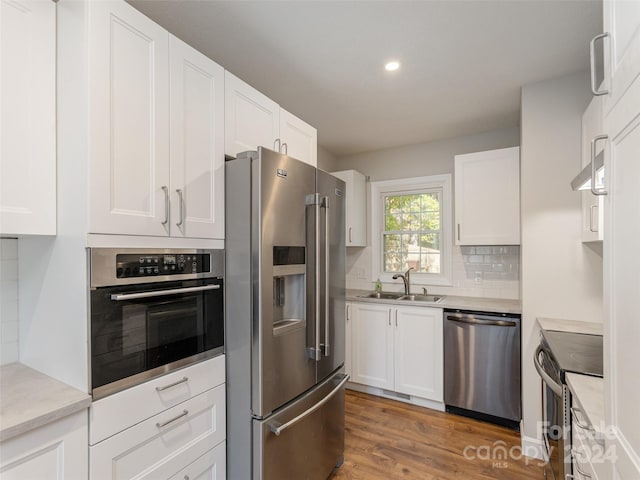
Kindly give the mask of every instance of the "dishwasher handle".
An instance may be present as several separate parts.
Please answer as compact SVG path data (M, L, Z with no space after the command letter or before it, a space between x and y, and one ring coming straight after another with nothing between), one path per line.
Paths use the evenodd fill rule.
M533 360L535 368L545 384L549 386L552 390L556 394L561 397L563 396L563 391L562 386L553 379L544 369L544 368L540 362L539 355L544 352L542 345L538 345L535 351Z
M472 315L456 314L447 314L446 316L447 320L461 323L474 324L472 325L493 326L516 327L518 322L496 319L485 319L477 317Z

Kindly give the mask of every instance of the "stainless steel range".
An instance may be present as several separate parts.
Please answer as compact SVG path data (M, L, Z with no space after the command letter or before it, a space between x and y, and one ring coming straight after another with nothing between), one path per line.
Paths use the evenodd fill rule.
M571 450L571 433L570 396L565 379L566 372L603 377L603 336L556 331L542 330L540 343L534 355L534 364L543 381L542 388L542 401L543 437L548 463L546 468L555 480L565 480L572 473Z

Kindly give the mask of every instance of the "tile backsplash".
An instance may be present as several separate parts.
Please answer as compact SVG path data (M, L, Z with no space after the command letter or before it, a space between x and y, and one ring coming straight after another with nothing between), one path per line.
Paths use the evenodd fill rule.
M509 299L520 299L520 246L452 246L452 286L429 286L429 292L437 294ZM372 255L371 247L363 248L347 248L347 276L346 283L348 289L354 289L373 290L375 282L371 271ZM383 283L383 289L389 291L398 291L402 289L402 281L391 283ZM420 291L420 286L411 289L416 292Z
M19 359L18 347L19 343L18 334L19 329L18 318L18 240L9 238L0 238L0 365L15 362Z

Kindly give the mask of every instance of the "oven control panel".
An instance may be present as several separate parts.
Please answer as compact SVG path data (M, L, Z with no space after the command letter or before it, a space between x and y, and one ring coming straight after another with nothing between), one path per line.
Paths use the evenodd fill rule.
M191 274L210 272L211 270L209 254L199 254L195 253L189 254L120 254L116 255L116 278L133 278Z

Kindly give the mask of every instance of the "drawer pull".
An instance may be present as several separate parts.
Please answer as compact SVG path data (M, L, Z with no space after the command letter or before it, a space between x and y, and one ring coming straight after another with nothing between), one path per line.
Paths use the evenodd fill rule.
M156 423L157 428L162 428L174 422L183 417L187 416L189 412L185 409L182 413L171 419L162 423Z
M591 431L595 431L594 427L590 425L586 425L581 422L579 420L577 412L580 412L582 415L582 410L579 409L575 407L571 407L571 411L576 424L580 429Z
M170 388L186 382L188 381L188 377L184 376L182 379L168 385L166 385L162 387L156 387L156 391L160 392Z

